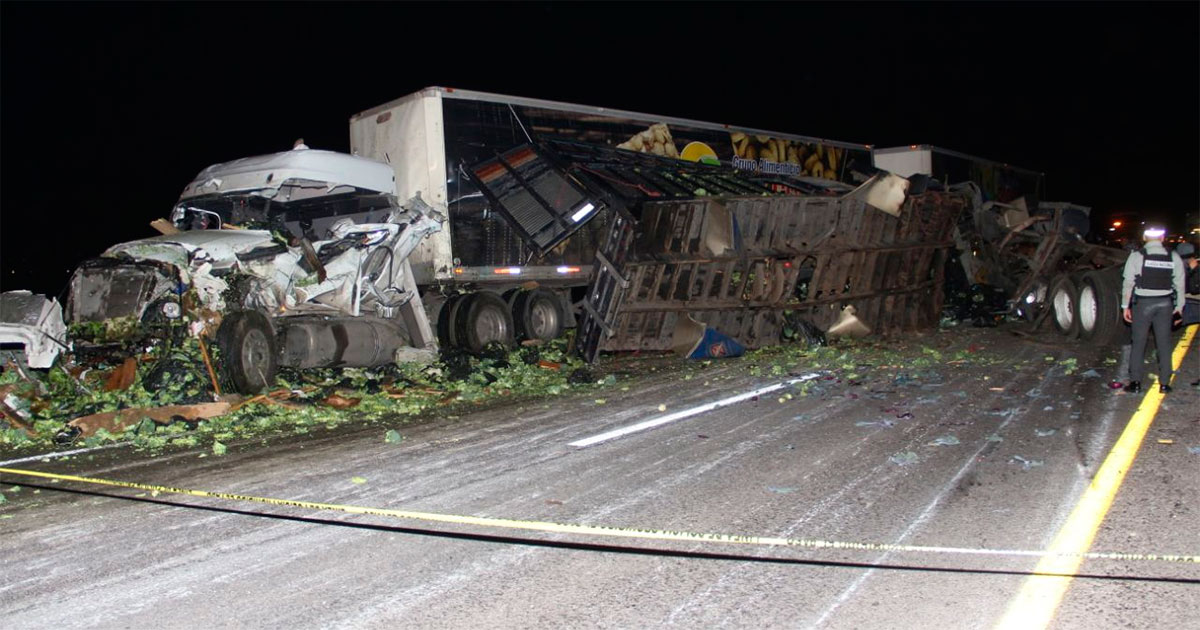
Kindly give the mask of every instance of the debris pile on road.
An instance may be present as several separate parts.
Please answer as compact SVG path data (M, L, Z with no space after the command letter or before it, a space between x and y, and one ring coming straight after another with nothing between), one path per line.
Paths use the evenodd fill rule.
M449 353L434 365L390 364L377 368L336 368L281 371L273 387L255 396L219 394L221 383L209 377L197 340L189 337L173 348L160 347L119 360L67 355L48 371L22 370L11 364L0 375L0 447L19 450L43 449L53 444L90 446L127 440L142 448L189 447L260 435L302 434L319 427L334 428L349 422L397 423L432 408L481 403L488 399L510 396L555 396L574 387L615 384L615 377L586 366L560 341L513 351L491 348L480 354Z
M947 288L945 305L943 309L942 326L955 325L961 321L970 321L974 327L994 327L1008 319L1010 310L1005 292L1000 288L984 284L974 284L968 287Z

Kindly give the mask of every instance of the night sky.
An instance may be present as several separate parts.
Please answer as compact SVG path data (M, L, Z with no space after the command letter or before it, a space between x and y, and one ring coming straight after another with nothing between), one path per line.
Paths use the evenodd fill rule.
M75 264L115 243L156 234L146 223L167 215L185 184L210 163L289 149L299 136L314 148L347 151L349 116L428 86L439 85L696 119L875 145L932 144L1047 173L1047 199L1091 205L1099 218L1125 212L1182 227L1185 212L1196 216L1198 201L1200 3L1015 4L571 3L316 4L312 3L85 4L1 2L0 290L25 288L58 296Z

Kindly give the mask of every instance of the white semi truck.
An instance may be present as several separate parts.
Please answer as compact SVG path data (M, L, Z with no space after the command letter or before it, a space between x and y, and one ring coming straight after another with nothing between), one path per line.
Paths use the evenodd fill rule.
M669 349L675 324L692 318L755 347L778 341L786 313L802 313L824 329L849 306L878 331L918 327L935 321L941 298L940 262L946 256L948 228L964 203L944 194L906 200L907 180L874 174L869 145L601 108L441 88L428 88L350 118L352 156L304 148L205 168L186 188L159 236L116 245L75 271L66 307L67 325L95 324L93 338L128 328L175 328L184 313L192 336L216 336L225 372L237 390L250 392L271 384L277 367L371 366L433 353L439 345L480 351L489 344L555 338L582 317L581 351L590 361L602 350Z

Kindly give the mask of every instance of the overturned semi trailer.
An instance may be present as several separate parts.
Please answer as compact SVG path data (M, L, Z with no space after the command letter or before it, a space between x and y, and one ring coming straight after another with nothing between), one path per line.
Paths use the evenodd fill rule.
M687 317L705 324L753 349L781 342L786 315L795 314L827 330L847 307L854 307L858 318L873 331L883 334L931 326L939 320L943 297L943 274L957 218L970 201L965 195L952 192L926 192L908 197L894 214L869 205L863 195L707 198L645 203L640 220L617 215L596 259L578 337L581 354L591 362L601 351L670 350L676 328Z

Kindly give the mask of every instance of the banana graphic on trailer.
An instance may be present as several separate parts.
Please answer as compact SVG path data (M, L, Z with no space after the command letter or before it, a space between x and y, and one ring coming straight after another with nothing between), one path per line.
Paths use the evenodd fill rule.
M666 124L659 123L651 126L647 129L631 137L628 141L618 144L615 148L654 154L666 157L679 158L680 154L675 145L669 129Z
M730 136L734 155L733 166L742 170L789 175L801 175L834 180L839 180L839 172L844 163L845 149L823 145L819 143L807 143L761 135L752 135L741 132L733 132ZM678 149L667 125L663 123L657 123L630 137L627 141L617 144L615 148L710 164L720 164L717 154L707 145L702 142L690 142L681 153Z
M759 164L761 160L771 163L799 165L801 175L837 180L840 166L842 166L845 150L837 147L830 147L817 143L806 143L785 139L774 138L764 135L753 135L734 131L731 135L733 151L738 163L750 163Z

